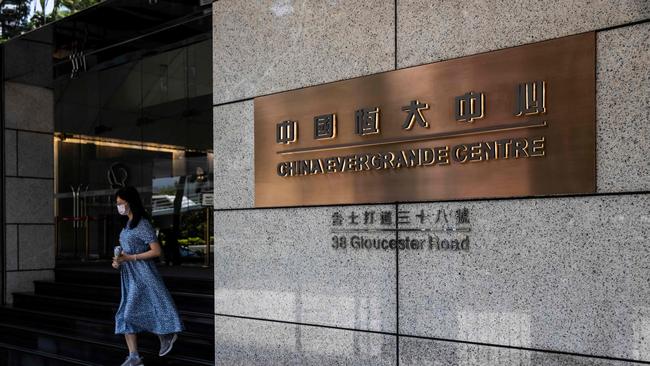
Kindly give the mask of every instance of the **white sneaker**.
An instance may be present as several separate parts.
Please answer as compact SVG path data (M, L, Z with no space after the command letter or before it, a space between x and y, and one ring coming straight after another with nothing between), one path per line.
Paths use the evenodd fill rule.
M166 335L159 335L160 343L160 347L159 356L164 356L169 353L172 349L174 343L177 339L178 338L177 334L169 335L170 334Z
M121 366L144 366L143 360L141 357L137 357L133 358L131 356L127 356L127 357L124 363L121 364Z

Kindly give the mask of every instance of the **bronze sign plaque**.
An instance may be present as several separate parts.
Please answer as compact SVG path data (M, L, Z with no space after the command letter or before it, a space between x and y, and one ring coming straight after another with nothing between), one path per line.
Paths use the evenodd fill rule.
M255 98L255 203L258 207L390 202L589 193L595 191L595 32L578 35L466 57Z

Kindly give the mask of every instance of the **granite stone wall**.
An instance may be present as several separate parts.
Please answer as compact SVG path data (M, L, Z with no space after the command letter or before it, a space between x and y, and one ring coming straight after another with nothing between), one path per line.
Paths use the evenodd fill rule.
M54 92L50 89L52 64L40 64L45 60L51 60L51 45L36 38L36 34L31 37L22 37L5 44L4 77L4 127L5 139L4 144L5 162L4 176L5 186L5 251L4 255L5 275L4 298L7 303L13 303L13 292L33 291L33 281L53 279L55 256L53 151L54 112ZM41 53L44 57L29 57Z
M650 170L645 147L650 139L650 3L644 0L543 2L384 0L320 0L314 1L262 0L254 2L220 0L213 3L214 56L215 244L215 278L216 364L482 365L630 365L650 362L650 200ZM515 46L589 31L597 31L597 193L584 196L442 202L261 209L254 208L254 98L262 95ZM379 234L354 239L336 234L332 216L361 216L391 213L394 222ZM423 224L440 225L438 232L421 232ZM346 237L346 248L340 247L339 237ZM383 224L372 222L369 230Z

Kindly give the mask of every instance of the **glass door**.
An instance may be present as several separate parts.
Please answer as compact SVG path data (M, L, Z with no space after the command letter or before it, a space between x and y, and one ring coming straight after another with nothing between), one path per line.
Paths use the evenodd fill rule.
M163 247L165 264L210 265L212 237L212 201L207 202L213 190L213 177L211 79L211 40L205 40L143 58L82 73L75 79L59 78L55 84L55 167L57 218L57 256L59 260L105 260L111 257L113 247L119 243L119 235L125 220L116 213L113 193L122 186L131 185L138 189Z

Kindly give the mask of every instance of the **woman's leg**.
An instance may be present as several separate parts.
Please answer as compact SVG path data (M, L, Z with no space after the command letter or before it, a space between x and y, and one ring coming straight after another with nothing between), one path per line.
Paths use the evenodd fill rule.
M125 337L126 341L130 354L136 353L138 352L137 347L137 334L125 334Z

